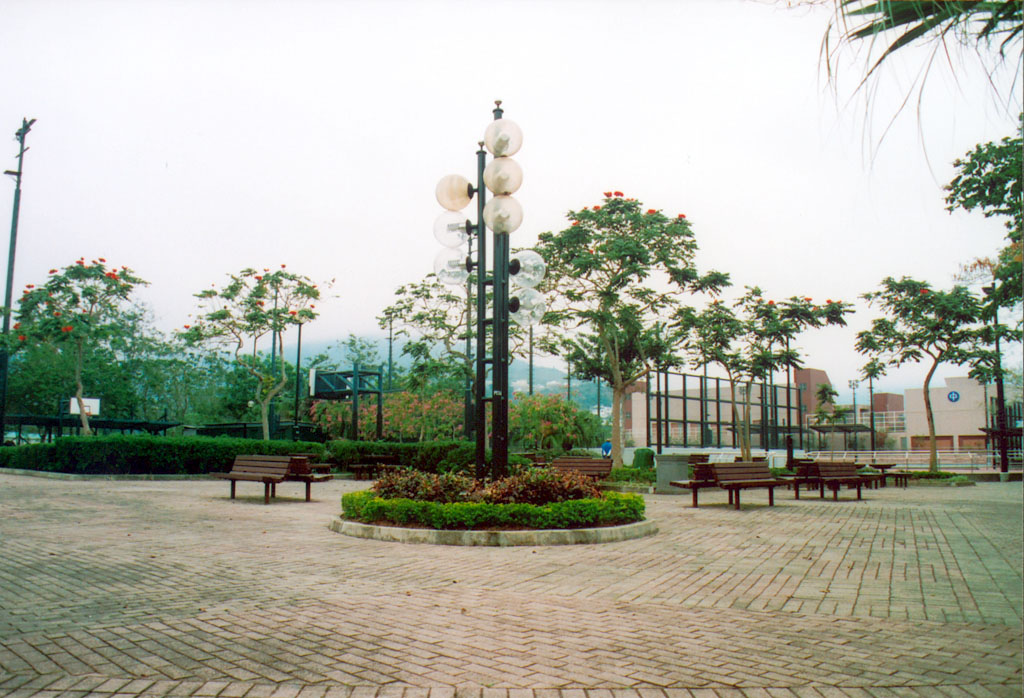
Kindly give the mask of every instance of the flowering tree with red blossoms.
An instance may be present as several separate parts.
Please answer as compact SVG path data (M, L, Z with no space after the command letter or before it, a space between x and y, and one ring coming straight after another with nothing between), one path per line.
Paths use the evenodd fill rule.
M195 324L185 326L180 335L189 344L207 343L225 348L232 353L237 364L249 372L255 380L254 401L260 406L263 436L267 441L270 437L269 412L271 402L285 387L288 381L283 356L275 371L268 370L257 354L258 344L263 337L271 334L279 357L283 352L283 333L286 328L314 320L317 316L313 302L320 297L319 287L306 277L288 272L282 264L280 269L260 271L248 268L229 276L229 282L219 289L215 285L194 295L200 299L201 314Z
M550 334L545 343L556 348L571 363L573 375L584 380L602 379L612 388L612 460L617 467L622 464L622 406L628 389L657 367L672 365L678 361L672 354L675 332L668 322L688 294L715 293L728 283L728 276L714 271L699 275L695 263L697 248L696 238L684 213L669 217L657 209L645 209L640 202L617 192L605 192L603 203L569 212L570 226L559 232L542 232L534 249L544 257L548 271L541 288L549 302L545 323Z
M132 292L136 286L148 284L126 267L108 268L105 259L101 258L88 262L82 258L62 269L50 269L47 281L41 285L28 284L23 291L15 317L12 336L13 350L33 344L49 344L62 353L70 353L74 360L75 398L79 408L82 434L91 435L89 416L84 406L82 373L87 347L117 335L124 327L122 320Z
M448 440L457 438L462 426L464 408L461 396L451 390L435 390L428 394L419 392L407 391L386 394L383 399L383 414L382 418L383 438L389 441L413 441ZM311 419L332 438L343 438L351 435L351 414L352 406L350 401L320 401L315 403L310 410ZM372 440L376 438L376 402L367 401L360 404L359 425L359 440Z

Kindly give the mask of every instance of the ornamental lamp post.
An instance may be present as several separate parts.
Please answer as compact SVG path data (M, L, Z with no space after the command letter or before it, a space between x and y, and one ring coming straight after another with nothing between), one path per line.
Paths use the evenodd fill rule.
M996 413L997 445L999 456L1001 473L1009 473L1009 463L1007 437L1007 428L1004 383L1001 363L1000 336L998 316L998 302L992 296L996 289L995 283L982 288L987 297L991 297L993 319L995 363L996 401Z
M853 418L854 429L853 436L854 450L858 450L857 445L857 435L856 426L859 422L856 405L856 390L860 383L860 380L849 380L848 384L852 392Z
M434 268L439 280L452 286L466 283L471 271L476 270L476 337L474 397L473 411L476 442L476 476L480 479L487 477L486 456L486 404L491 402L492 477L505 476L508 462L508 403L510 398L508 379L508 344L510 319L526 326L539 322L545 311L544 296L533 288L543 277L546 268L540 255L528 250L511 255L508 235L520 227L523 216L521 205L511 196L522 184L522 168L510 157L518 152L522 143L522 132L514 122L504 119L500 101L495 101L494 120L487 128L477 151L477 183L475 187L462 175L447 175L440 180L435 191L437 200L446 211L434 222L435 237L446 247L434 259ZM475 225L461 213L476 196L477 213ZM485 228L491 230L493 248L489 270ZM492 312L488 318L487 286L492 294ZM487 365L491 367L491 391L487 394ZM510 279L517 285L516 296L510 296ZM472 239L477 242L475 260L472 250ZM491 334L490 357L487 340L488 329ZM487 189L495 196L487 201ZM494 157L487 163L488 152Z
M6 440L6 407L8 380L9 357L6 342L9 335L17 233L19 217L24 154L26 150L25 139L36 119L23 119L22 127L14 134L19 144L18 167L16 171L6 170L3 174L15 177L15 187L9 248L5 295L2 326L3 344L0 348L0 444Z

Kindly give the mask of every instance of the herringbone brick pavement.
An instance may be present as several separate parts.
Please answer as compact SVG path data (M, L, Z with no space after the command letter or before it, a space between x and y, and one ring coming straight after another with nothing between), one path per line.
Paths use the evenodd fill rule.
M689 497L647 496L648 516L659 523L658 535L621 543L560 547L466 548L388 543L344 537L326 529L343 493L366 485L339 480L314 487L314 503L303 502L301 485L281 485L279 501L264 507L260 486L239 484L240 498L231 502L224 481L56 480L0 474L0 696L65 695L341 696L345 698L673 698L687 696L1020 696L1022 675L1022 492L1019 484L984 484L968 488L887 488L837 502L779 494L773 508L752 492L738 513L726 504L724 493L702 493L701 509L689 508Z

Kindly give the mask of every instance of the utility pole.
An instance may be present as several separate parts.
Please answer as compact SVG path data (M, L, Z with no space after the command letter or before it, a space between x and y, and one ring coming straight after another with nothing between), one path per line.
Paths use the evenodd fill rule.
M9 357L7 349L7 342L9 334L13 284L13 278L20 204L24 154L26 150L25 139L36 119L23 119L22 127L14 134L19 143L18 166L16 171L7 170L3 174L14 176L16 185L14 196L5 294L2 329L4 342L0 349L0 444L6 440L6 409Z

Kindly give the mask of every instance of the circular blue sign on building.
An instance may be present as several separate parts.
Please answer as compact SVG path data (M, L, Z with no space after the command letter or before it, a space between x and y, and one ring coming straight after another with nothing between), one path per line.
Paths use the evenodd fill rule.
M958 402L960 398L960 394L956 391L950 391L947 396L949 401L952 403Z

